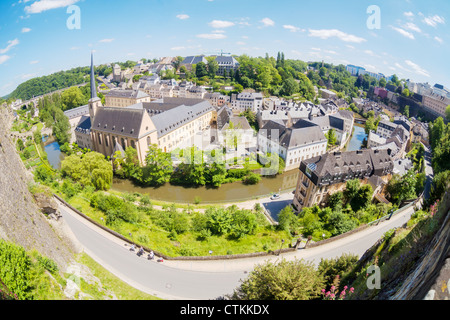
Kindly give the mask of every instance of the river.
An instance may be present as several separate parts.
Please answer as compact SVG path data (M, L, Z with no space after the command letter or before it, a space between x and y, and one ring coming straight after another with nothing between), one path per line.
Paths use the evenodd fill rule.
M47 154L47 158L50 165L55 169L60 169L61 163L61 161L65 158L65 154L61 152L58 142L54 141L54 137L43 136L42 139L43 146L44 150Z
M129 180L114 179L112 189L117 191L130 193L137 192L149 195L151 199L179 203L193 203L196 196L199 197L202 203L218 203L248 200L268 195L282 191L290 191L295 189L299 172L298 170L292 170L273 177L262 177L262 179L257 185L246 185L241 182L236 182L224 184L218 188L202 187L195 188L191 187L176 186L168 183L158 188L148 187L140 187L135 185Z
M363 141L367 136L364 127L359 127L361 126L354 125L354 130L353 135L347 147L346 151L354 151L359 150L361 149L361 145Z

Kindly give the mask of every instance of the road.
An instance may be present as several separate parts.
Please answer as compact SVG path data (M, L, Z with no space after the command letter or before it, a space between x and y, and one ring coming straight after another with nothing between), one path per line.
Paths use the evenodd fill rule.
M352 235L320 246L308 249L301 249L279 256L269 256L254 258L228 260L190 261L164 260L164 262L150 261L129 251L129 246L124 242L85 220L70 209L60 204L60 208L63 218L86 253L108 270L132 286L144 292L166 299L174 300L178 299L193 300L199 299L203 300L216 298L223 295L232 293L234 288L239 287L240 279L244 279L254 266L268 260L275 261L282 258L287 260L304 259L313 262L316 266L322 258L331 258L338 257L344 253L352 253L360 256L378 240L389 229L401 226L408 221L410 216L413 211L412 207L394 216L388 221L381 222L378 226L374 226Z

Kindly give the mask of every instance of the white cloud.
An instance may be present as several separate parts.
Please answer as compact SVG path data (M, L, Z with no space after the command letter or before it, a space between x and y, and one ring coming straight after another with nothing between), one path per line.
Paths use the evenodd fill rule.
M225 31L223 30L213 30L212 33L225 33Z
M365 50L364 53L366 53L366 54L371 56L374 57L380 57L371 50Z
M78 50L81 48L79 47L74 47L76 46L72 47L71 46L70 50Z
M230 27L234 26L236 24L230 21L214 20L209 23L209 24L212 28L219 29Z
M235 43L238 45L246 45L246 43L242 41L239 41Z
M199 34L195 37L206 39L223 39L227 38L227 36L223 34L213 33L211 34Z
M178 51L186 49L184 46L179 46L177 47L172 47L171 50L176 51Z
M29 64L36 64L40 62L38 60L34 60L29 62L31 63Z
M243 35L245 36L242 36L243 39L248 39L250 37Z
M438 42L442 44L444 42L443 39L440 38L436 36L433 38Z
M418 65L409 60L405 60L405 62L408 66L412 68L415 73L418 74L428 77L430 77L430 76L429 72L424 69Z
M25 74L21 76L21 79L25 80L28 79L35 77L36 75L35 73L31 73L29 74Z
M327 29L315 30L309 29L309 36L312 37L318 37L325 40L332 37L336 37L341 40L345 42L359 43L367 41L366 39L349 34L346 33L336 29Z
M433 16L425 17L423 20L424 23L430 26L435 27L439 24L445 24L445 20L443 17L436 15Z
M189 18L189 15L184 14L180 14L175 17L179 18L177 19L184 20Z
M318 48L313 47L313 48L310 49L316 51L322 51L320 50L322 49Z
M391 28L399 33L405 37L409 38L410 39L414 40L415 38L413 34L401 28L399 28L391 26Z
M21 32L24 33L30 32L32 30L29 28L25 27L23 28L22 28Z
M351 45L347 45L345 46L353 50L355 49L355 47Z
M106 39L103 39L98 42L105 43L109 43L115 40L114 38L110 38Z
M25 12L33 14L34 13L41 13L41 12L53 9L64 7L66 7L75 3L79 1L80 0L39 0L30 5L25 7Z
M6 55L0 55L0 64L2 64L11 58L9 57L11 56Z
M411 22L409 22L404 25L404 28L410 30L420 33L422 32L420 28L418 26Z
M3 54L7 52L12 48L18 44L19 44L19 41L16 37L16 39L8 41L8 44L6 48L4 49L0 49L0 54Z
M275 24L275 22L269 18L265 17L267 18L263 18L260 22L261 22L265 25L263 26L274 26Z
M414 17L414 13L410 12L404 12L403 14L407 17Z
M306 30L302 29L301 29L292 25L283 25L283 29L284 28L292 32L297 32L302 31L302 32Z

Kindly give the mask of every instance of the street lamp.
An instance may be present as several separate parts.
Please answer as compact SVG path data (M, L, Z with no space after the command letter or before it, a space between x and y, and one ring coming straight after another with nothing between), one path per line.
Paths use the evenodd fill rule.
M282 247L284 242L284 239L281 239L281 244L280 249L278 255L279 256L281 252Z

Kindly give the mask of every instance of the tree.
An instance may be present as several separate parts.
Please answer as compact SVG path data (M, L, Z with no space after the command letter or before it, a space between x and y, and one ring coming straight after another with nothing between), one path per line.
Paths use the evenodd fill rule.
M196 64L195 73L197 78L201 78L208 75L207 65L203 62L198 62L200 63Z
M370 203L372 198L373 193L373 189L372 188L369 184L365 184L359 188L356 194L352 199L350 203L353 211L356 212L361 209L365 209Z
M219 70L219 66L217 61L216 61L215 57L207 57L208 65L208 74L211 79L214 79L218 70Z
M65 143L70 141L70 124L68 119L64 114L62 110L58 109L55 114L55 122L53 125L52 132L55 137L56 141L61 145Z
M81 156L74 154L67 157L61 162L61 175L70 177L75 181L80 183L85 186L93 186L98 190L108 190L112 184L113 172L111 163L105 159L105 158L102 154L95 152L90 152Z
M278 215L278 228L281 230L289 231L291 232L295 231L298 227L299 226L299 222L298 218L295 214L292 207L291 206L287 206L283 209L282 209Z
M326 136L328 141L328 145L330 146L334 146L336 144L337 140L337 138L334 129L330 129L327 133Z
M161 185L169 181L171 175L173 171L172 159L170 153L165 153L155 144L149 146L149 149L145 158L146 166L142 170L142 175L141 182L147 185Z
M381 78L379 82L380 87L385 88L387 84L387 83L385 78Z
M76 108L84 104L86 101L85 97L79 87L72 87L62 92L61 97L62 107L64 111L67 110L71 109Z
M324 282L323 278L315 269L314 265L310 262L306 262L302 260L287 261L284 258L280 263L267 262L257 266L234 292L230 298L234 300L307 300L319 297Z
M280 93L285 96L291 96L299 91L299 86L297 82L292 78L289 78L284 81L283 82L282 89L281 87Z
M404 114L408 119L409 117L409 112L410 108L409 105L406 105L404 108Z
M445 110L445 116L448 122L450 122L450 105L448 105Z
M349 203L357 194L360 187L360 183L359 179L354 179L346 182L346 187L343 193L347 203Z

